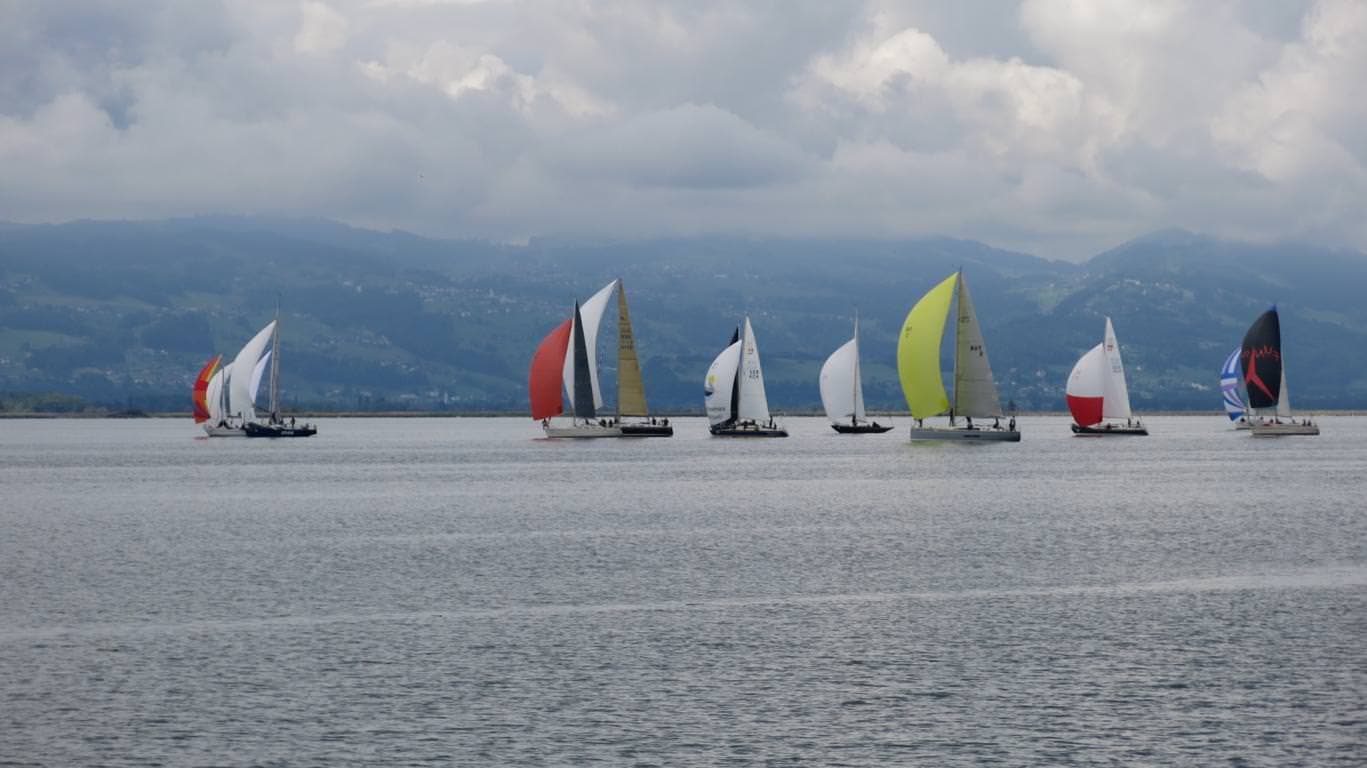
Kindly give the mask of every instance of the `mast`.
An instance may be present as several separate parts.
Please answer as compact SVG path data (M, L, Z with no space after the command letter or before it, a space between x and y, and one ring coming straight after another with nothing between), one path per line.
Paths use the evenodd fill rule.
M954 427L956 420L956 412L961 401L960 392L960 366L961 346L958 342L962 321L963 305L963 293L962 268L955 273L958 310L954 332L954 344L955 352L953 370L953 399L950 406L950 425Z
M741 374L743 366L745 346L742 341L738 362L734 376L734 381L731 394L730 407L730 417L729 421L734 424L738 419L740 389L742 378ZM734 331L731 345L741 341L739 326Z
M854 369L851 381L852 392L851 407L851 426L857 426L858 422L857 415L860 384L860 377L859 372L860 368L859 347L858 343L859 337L858 312L856 308L854 324Z
M279 371L279 336L280 332L279 321L279 307L278 302L275 314L271 353L272 355L269 385L270 389L269 398L270 421L273 423L279 420L279 410L278 405L279 385L278 381Z

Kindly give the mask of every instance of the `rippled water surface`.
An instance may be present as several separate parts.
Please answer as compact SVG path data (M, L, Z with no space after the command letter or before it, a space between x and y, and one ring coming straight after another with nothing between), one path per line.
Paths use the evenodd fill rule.
M525 419L323 420L318 438L276 441L198 439L189 423L166 421L0 421L0 764L562 765L1367 764L1367 418L1324 418L1322 437L1255 440L1216 417L1152 418L1150 438L1073 439L1063 418L1023 418L1021 445L974 446L907 443L904 423L887 436L837 436L817 419L790 419L790 440L731 441L709 438L701 420L680 420L675 439L549 442Z

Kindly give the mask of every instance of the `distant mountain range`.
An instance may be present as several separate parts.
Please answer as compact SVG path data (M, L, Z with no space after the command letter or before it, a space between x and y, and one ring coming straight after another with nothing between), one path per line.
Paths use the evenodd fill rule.
M973 293L1001 394L1023 410L1064 408L1064 381L1075 359L1100 339L1105 314L1114 318L1136 409L1218 409L1218 368L1256 315L1274 301L1280 307L1291 389L1297 408L1367 408L1367 255L1300 244L1257 245L1168 230L1141 237L1080 264L1052 261L954 239L866 240L709 237L630 241L534 240L523 246L428 239L405 233L361 230L326 221L200 217L154 222L75 222L58 225L0 225L0 401L19 393L53 393L119 408L186 410L193 375L213 353L232 354L281 307L283 399L294 408L525 411L527 365L537 342L581 301L616 276L625 279L651 407L667 412L700 411L705 369L746 313L752 317L763 357L769 401L778 412L819 409L816 375L825 357L849 336L856 309L860 318L866 399L874 409L904 409L895 369L895 336L910 306L934 284L961 266ZM609 312L599 339L605 382L614 382L615 314Z

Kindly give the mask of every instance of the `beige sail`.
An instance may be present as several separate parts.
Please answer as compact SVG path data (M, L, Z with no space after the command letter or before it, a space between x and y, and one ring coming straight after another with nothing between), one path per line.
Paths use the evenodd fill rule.
M648 412L637 354L635 348L624 285L619 285L618 296L619 325L618 366L618 416L646 417Z

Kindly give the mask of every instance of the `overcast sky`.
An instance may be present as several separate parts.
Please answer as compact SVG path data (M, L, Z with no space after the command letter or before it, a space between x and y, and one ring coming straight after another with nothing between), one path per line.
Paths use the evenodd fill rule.
M1367 248L1367 1L1029 0L1022 2L641 2L453 0L112 0L104 1L0 0L0 221L57 221L78 218L151 218L206 213L313 215L430 235L518 240L540 234L622 237L708 233L893 236L945 233L1056 258L1081 258L1153 229L1177 226L1245 240L1292 238Z

